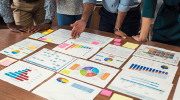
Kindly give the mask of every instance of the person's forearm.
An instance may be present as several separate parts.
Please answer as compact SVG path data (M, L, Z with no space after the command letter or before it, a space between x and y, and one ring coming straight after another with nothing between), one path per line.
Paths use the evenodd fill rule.
M147 38L150 26L151 26L152 18L150 18L142 17L142 23L141 32L140 36L141 40L145 40Z
M117 16L115 28L121 28L123 22L127 14L127 12L124 12L118 11L118 16Z
M93 11L95 5L91 3L84 3L83 6L83 13L81 19L82 20L86 22L87 23L89 18L91 15Z

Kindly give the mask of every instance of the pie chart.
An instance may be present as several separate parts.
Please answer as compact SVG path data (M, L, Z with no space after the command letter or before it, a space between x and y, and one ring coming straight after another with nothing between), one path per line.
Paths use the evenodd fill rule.
M164 69L168 69L168 66L162 65L161 68Z
M113 61L113 59L111 58L105 58L104 61L109 62Z
M17 54L21 52L18 50L14 50L13 49L12 54Z
M83 76L90 77L96 76L99 72L99 70L97 68L93 67L85 67L80 70L80 74Z
M57 78L56 80L61 83L68 83L69 81L67 79L63 78Z

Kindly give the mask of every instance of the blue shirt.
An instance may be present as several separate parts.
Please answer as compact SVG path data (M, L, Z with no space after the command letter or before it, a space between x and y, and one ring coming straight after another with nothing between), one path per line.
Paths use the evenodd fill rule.
M11 9L10 0L0 0L0 13L3 18L5 23L9 23L14 22L14 18L13 18ZM56 9L56 0L45 0L44 9L45 7L46 12L45 19L48 19L53 20L55 15Z
M112 13L118 13L118 10L122 12L126 12L130 10L130 8L132 8L136 7L140 4L141 0L102 0L103 7L108 11ZM91 3L96 4L96 0L83 0L83 3Z

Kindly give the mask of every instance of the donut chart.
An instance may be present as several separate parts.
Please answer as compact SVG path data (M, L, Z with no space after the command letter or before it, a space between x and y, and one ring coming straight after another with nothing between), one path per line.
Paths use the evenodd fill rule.
M57 78L56 80L61 83L68 83L69 81L67 79L63 78Z
M113 61L113 59L111 58L105 58L104 61L109 62Z
M90 77L96 76L99 72L99 70L97 68L93 67L85 67L80 70L80 74L83 76Z
M164 69L168 69L168 66L162 65L161 68Z
M12 54L17 54L21 52L18 50L14 50L13 49Z

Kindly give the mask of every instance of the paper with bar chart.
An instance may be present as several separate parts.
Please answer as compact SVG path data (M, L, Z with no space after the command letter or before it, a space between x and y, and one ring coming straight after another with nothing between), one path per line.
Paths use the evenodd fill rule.
M93 57L90 59L90 60L101 63L112 66L119 68L129 57L134 51L134 50L118 46L112 45L113 44L108 44L108 45Z
M7 48L6 48L0 52L1 53L17 59L20 59L26 56L39 48L47 44L47 43L42 42L35 40L30 39L26 39L24 40L23 40L15 44L10 46Z
M172 83L173 80L178 68L177 66L173 66L173 65L166 64L159 62L154 61L142 58L133 56L123 68L123 70L126 70L142 74L143 75L147 75L151 77L152 78L157 78L157 79L165 82Z
M0 71L0 79L14 85L29 91L33 89L36 86L52 75L55 72L48 70L44 69L31 64L25 63L27 62L19 61L15 63L4 69Z
M63 75L58 74L37 88L33 91L32 92L49 100L93 100L99 93L102 89L98 88L94 86L89 85L85 83L72 79L68 77L63 76Z
M90 33L84 32L80 35L80 37L72 41L77 42L83 43L90 44L97 46L101 48L103 47L113 40L115 38L112 38L100 35Z
M39 66L44 67L51 70L56 71L58 71L73 61L77 59L74 57L73 57L63 54L56 52L45 48L40 51L36 53L25 59L24 60L31 63Z
M145 45L141 45L138 49L134 54L134 55L147 58L150 59L162 62L167 63L174 65L178 65L180 57L180 53L173 51L168 50L156 47Z
M87 82L91 84L98 85L96 86L102 87L104 88L112 78L116 75L119 70L112 68L108 67L98 64L88 61L80 59L77 60L69 65L60 72L61 73L68 76L75 78L79 80Z
M159 80L151 78L149 78L143 75L132 73L134 72L125 71L127 70L122 70L118 75L108 87L108 88L125 94L133 96L139 98L143 100L167 100L167 99L172 88L173 84L168 84Z
M71 31L69 30L64 29L60 29L58 30L57 30L50 34L39 39L39 40L52 43L56 44L60 44L67 40L71 38L70 33L71 35Z
M80 43L73 42L72 40L69 40L64 43L54 48L53 50L67 54L78 57L86 59L90 57L97 52L100 48L96 46L90 44Z
M179 96L180 92L180 78L179 76L178 82L176 86L176 88L173 98L173 100L180 100L180 94Z

